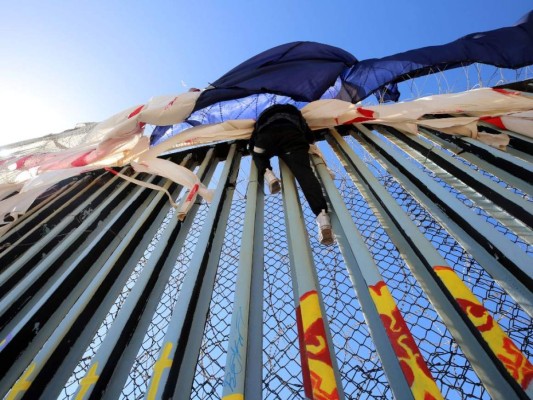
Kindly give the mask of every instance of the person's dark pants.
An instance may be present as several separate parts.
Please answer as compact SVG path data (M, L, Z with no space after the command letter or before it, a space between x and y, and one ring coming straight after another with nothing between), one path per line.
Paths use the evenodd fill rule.
M311 167L308 151L309 151L309 145L303 134L296 130L277 129L275 130L262 131L255 139L255 147L265 150L263 153L259 153L252 149L252 157L258 170L259 176L262 176L267 168L271 170L270 159L272 156L276 155L284 161L294 175L300 186L314 214L317 215L323 210L327 211L327 204L322 192L322 188Z

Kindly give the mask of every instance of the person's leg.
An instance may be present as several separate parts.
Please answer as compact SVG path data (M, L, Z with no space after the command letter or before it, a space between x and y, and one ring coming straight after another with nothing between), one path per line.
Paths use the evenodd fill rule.
M306 150L299 150L281 155L280 156L291 170L299 183L306 198L312 210L317 217L316 220L318 227L318 239L321 244L326 245L332 245L335 241L330 219L328 214L327 203L322 191L321 186L312 169L310 163L309 155Z
M270 193L275 194L281 190L281 185L280 180L276 177L272 171L272 167L270 163L270 159L272 152L270 148L271 144L269 138L260 134L252 150L252 158L258 170L258 176L264 176L265 180L269 187Z
M311 167L309 156L307 150L298 150L288 153L280 154L280 158L286 163L300 185L313 213L318 216L323 210L327 213L327 203L322 192L322 188Z
M265 173L266 169L272 169L270 162L270 158L264 154L260 153L256 153L255 151L252 151L252 158L258 170L258 176L261 176Z
M271 145L271 141L269 137L259 133L255 139L255 142L251 151L252 158L258 170L259 177L263 175L266 169L272 169L270 162L270 159L272 155Z

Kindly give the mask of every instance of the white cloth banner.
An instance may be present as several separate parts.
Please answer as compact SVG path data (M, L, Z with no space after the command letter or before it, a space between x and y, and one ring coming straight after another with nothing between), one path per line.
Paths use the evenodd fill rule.
M7 230L12 220L23 214L40 194L61 180L95 169L131 164L136 171L160 175L180 184L210 201L212 192L204 187L195 174L183 167L157 157L171 149L249 138L253 128L254 120L233 120L215 124L193 127L151 148L147 137L143 136L144 124L165 125L178 124L190 115L201 92L187 92L174 96L161 96L152 98L147 104L131 107L94 126L77 146L52 152L16 155L0 158L0 196L5 196L14 191L19 191L16 195L0 201L0 235ZM510 139L506 134L494 135L478 132L477 126L479 121L528 136L533 138L533 98L521 92L484 88L461 93L430 96L407 102L363 107L339 100L320 100L309 103L301 110L311 129L328 128L345 124L368 123L390 126L410 134L417 134L419 125L451 134L457 134L474 138L497 148L504 149ZM426 118L425 115L442 115L442 118Z

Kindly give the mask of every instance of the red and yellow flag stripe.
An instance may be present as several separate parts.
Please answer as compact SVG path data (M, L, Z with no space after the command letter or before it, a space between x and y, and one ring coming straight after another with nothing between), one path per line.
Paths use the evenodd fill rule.
M377 309L399 362L404 375L415 399L428 400L443 398L422 356L392 296L387 287L383 281L379 281L376 285L369 286L371 296Z
M490 348L505 367L510 374L525 391L530 385L533 378L533 366L529 361L502 329L470 290L453 270L453 269L447 266L434 266L434 271L465 313L469 319L478 330Z
M339 399L339 395L334 373L329 346L327 340L325 327L318 296L317 291L313 290L306 293L300 297L300 304L297 311L298 317L301 350L302 354L302 369L304 376L304 385L306 396L314 400L334 400Z

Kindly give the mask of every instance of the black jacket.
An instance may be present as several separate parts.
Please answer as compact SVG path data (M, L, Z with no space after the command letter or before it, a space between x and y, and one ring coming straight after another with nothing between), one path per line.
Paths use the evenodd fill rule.
M314 142L313 135L305 119L300 112L295 106L288 104L276 104L269 107L260 114L255 124L249 143L250 149L253 149L256 136L263 133L268 134L268 130L294 128L304 134L305 138L310 143Z

